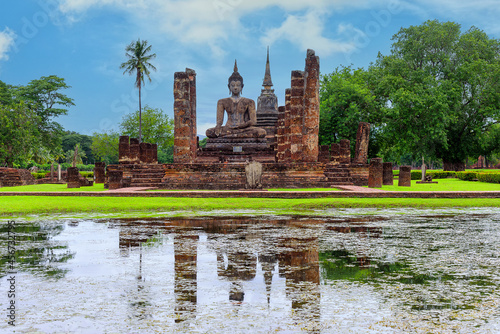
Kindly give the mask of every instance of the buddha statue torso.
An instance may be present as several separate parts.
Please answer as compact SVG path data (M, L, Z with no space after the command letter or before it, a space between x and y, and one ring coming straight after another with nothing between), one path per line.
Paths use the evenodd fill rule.
M243 87L243 78L239 75L235 62L235 69L228 81L228 86L232 94L231 97L220 99L217 104L217 120L216 127L208 129L206 132L207 137L212 138L262 138L266 136L266 130L256 127L257 122L255 104L253 100L239 96ZM222 126L225 111L228 115L228 119L226 125Z

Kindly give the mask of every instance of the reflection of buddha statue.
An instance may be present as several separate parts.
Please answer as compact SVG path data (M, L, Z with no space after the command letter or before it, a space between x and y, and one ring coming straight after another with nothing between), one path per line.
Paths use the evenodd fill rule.
M207 137L212 138L262 138L266 136L266 130L256 127L257 122L255 104L253 100L239 96L243 87L243 79L238 72L236 61L235 62L234 71L228 80L228 86L232 95L231 97L218 100L217 108L217 118L216 127L208 129L206 132ZM224 117L224 111L226 111L228 116L226 125L222 125Z

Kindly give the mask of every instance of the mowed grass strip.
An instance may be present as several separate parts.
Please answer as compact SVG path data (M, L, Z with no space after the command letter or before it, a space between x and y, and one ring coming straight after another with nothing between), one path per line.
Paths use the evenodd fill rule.
M137 217L163 212L188 211L195 215L199 212L206 212L222 210L236 212L240 210L264 210L268 213L280 214L309 213L314 210L322 210L332 208L399 208L403 207L416 208L441 208L500 207L500 199L438 199L392 198L328 198L306 199L236 198L178 198L168 197L164 198L124 197L88 197L46 196L5 196L0 198L0 217L61 214L74 213L99 213L119 216L126 213L137 213Z
M104 191L104 184L95 184L92 186L88 186L77 188L68 188L66 184L41 184L37 185L32 185L9 187L1 187L0 192L69 192L75 192L98 191Z
M390 186L382 186L382 188L376 188L381 190L390 191L454 191L458 192L463 191L500 191L500 184L481 182L467 181L463 181L459 179L455 178L448 178L444 179L436 179L432 181L439 182L436 184L429 183L427 184L417 184L418 180L411 180L411 187L402 187L398 186L398 181L396 178L394 181L394 185Z

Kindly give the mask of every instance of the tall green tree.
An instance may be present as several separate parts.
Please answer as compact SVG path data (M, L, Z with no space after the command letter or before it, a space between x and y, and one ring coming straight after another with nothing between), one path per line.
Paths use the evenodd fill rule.
M320 117L319 140L321 145L327 145L338 142L342 139L348 139L352 142L356 141L356 136L359 122L364 122L373 123L380 118L380 113L384 106L384 100L377 97L371 90L367 82L367 72L362 68L354 69L350 67L340 67L330 74L323 76L320 87Z
M157 143L159 148L164 149L173 145L173 141L174 121L165 114L162 109L156 108L151 108L146 106L142 113L143 135L144 142L153 143ZM137 111L123 116L120 126L120 132L124 135L137 138L138 134L138 126L140 122L141 113Z
M69 107L74 105L74 100L63 93L62 91L71 88L65 82L65 80L54 75L46 77L44 76L39 79L33 80L26 86L13 87L11 91L15 101L20 102L24 102L26 106L35 112L39 119L37 126L40 139L39 143L42 147L38 151L48 152L43 156L51 155L53 160L58 156L62 155L61 144L61 140L63 133L63 128L59 123L55 121L56 117L67 114Z
M69 131L65 131L65 133L62 137L62 147L63 153L74 149L75 145L79 144L79 149L86 153L83 159L83 163L93 163L95 159L91 149L92 141L92 137L87 135L80 134L76 132Z
M156 57L157 54L151 53L151 47L146 40L141 41L139 38L137 41L133 42L125 48L128 60L120 65L120 68L124 70L123 74L128 73L136 76L135 85L139 91L139 133L138 137L140 143L142 140L142 119L141 96L141 86L145 84L145 76L151 83L150 73L150 69L157 71L156 68L149 62Z
M39 116L22 102L14 105L6 105L0 104L0 166L14 167L14 165L21 165L31 161L34 155L34 151L39 145L39 139L38 128Z
M463 169L466 156L478 153L481 148L482 137L485 131L500 119L500 44L498 40L490 38L483 32L474 27L463 33L458 23L433 21L426 22L421 25L401 29L393 38L393 43L390 56L379 55L377 61L370 69L370 81L375 93L387 100L387 112L383 120L385 143L403 154L410 152L415 156L443 159L445 169Z
M112 132L98 133L94 133L92 137L92 142L91 147L93 155L99 160L105 162L108 164L118 163L119 157L118 147L119 143L119 134L115 132L111 131Z

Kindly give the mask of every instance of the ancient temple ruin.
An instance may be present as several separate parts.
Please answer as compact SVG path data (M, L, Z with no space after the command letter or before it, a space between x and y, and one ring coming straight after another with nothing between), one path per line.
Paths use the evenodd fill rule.
M170 189L242 189L252 187L249 183L248 170L247 166L252 162L260 164L257 184L264 188L283 188L328 187L343 185L367 185L369 169L367 162L370 124L360 122L355 148L355 156L351 160L351 144L348 139L329 146L319 146L318 138L319 128L319 108L320 62L313 49L307 51L304 70L292 70L290 88L286 89L284 105L279 106L272 84L268 49L262 90L255 107L255 101L240 96L244 84L236 63L232 74L228 80L228 87L232 93L231 97L219 100L217 104L217 125L207 131L207 147L199 148L196 130L196 72L191 69L174 73L174 164L157 164L156 159L146 153L143 158L138 158L131 140L120 155L120 165L107 166L109 171L122 171L121 186L151 186ZM226 112L228 117L225 125L221 122Z

